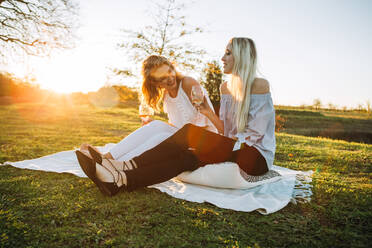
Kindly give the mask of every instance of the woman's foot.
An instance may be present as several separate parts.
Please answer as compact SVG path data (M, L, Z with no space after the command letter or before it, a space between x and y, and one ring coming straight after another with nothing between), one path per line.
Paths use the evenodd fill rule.
M112 196L118 193L122 189L126 188L125 185L127 184L125 172L123 171L119 171L114 168L109 169L110 167L107 168L102 166L97 166L97 163L92 159L80 151L76 151L77 158L80 165L83 171L97 186L102 193L109 196Z
M125 172L125 170L121 170L114 166L113 166L112 162L107 159L103 159L102 162L101 166L97 166L96 169L96 174L98 179L104 182L114 183L119 187L128 185L127 184L127 178Z
M95 151L103 158L114 159L111 154L111 153L108 152L108 153L103 154L95 147L89 144L88 144L85 143L80 146L79 150L88 156L91 157L91 156L88 150L89 148L89 147Z
M92 158L88 150L88 148L89 144L85 144L85 143L81 145L79 149L79 151L83 153L85 155L92 159Z
M92 146L88 146L88 150L92 158L98 163L105 167L108 165L110 165L114 167L116 169L122 171L127 170L131 170L137 168L137 166L135 162L133 160L123 161L114 160L114 159L105 158L103 154L98 151L97 149ZM110 163L104 163L107 165L103 165L103 161L105 160L109 162Z
M87 147L88 150L91 149L93 150L103 158L112 159L114 159L111 154L112 153L107 152L109 153L102 154L96 147L89 145Z

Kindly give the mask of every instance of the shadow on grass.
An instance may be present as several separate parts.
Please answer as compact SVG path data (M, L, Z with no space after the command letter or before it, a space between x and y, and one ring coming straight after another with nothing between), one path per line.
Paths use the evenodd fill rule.
M372 144L372 133L368 132L358 131L352 131L332 130L326 130L322 131L311 131L308 133L303 134L306 136L315 137L321 137L347 141L352 142L356 142L368 144Z

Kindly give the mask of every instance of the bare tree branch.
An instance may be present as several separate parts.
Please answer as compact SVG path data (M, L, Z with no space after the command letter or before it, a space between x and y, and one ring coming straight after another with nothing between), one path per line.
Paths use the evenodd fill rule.
M146 26L141 30L136 31L123 29L123 41L117 45L119 48L125 50L126 54L136 62L139 62L149 55L154 54L162 55L172 60L176 60L178 64L186 69L195 69L202 61L202 57L205 53L204 49L199 49L185 42L185 38L189 37L195 34L203 32L202 28L198 27L192 27L186 24L185 16L181 15L182 11L185 7L185 4L180 4L174 0L165 0L161 3L158 2L154 3L155 7L151 9L150 15L153 20L153 25L149 26Z
M72 47L73 33L77 26L77 16L78 6L73 0L0 0L0 58L9 59L9 51L24 53L41 56L49 54L52 49L59 48Z

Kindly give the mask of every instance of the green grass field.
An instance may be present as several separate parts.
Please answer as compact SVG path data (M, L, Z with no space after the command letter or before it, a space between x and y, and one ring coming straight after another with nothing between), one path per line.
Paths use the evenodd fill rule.
M310 129L321 130L334 125L350 130L353 125L361 132L371 132L370 119L361 115L343 116L337 113L300 113L295 110L281 109L277 112L286 119L285 128L277 134L277 150L275 164L297 170L313 170L313 194L311 203L291 205L266 217L256 212L247 213L221 209L209 204L193 203L173 198L154 189L143 189L130 193L124 192L112 198L104 197L90 180L71 175L19 169L6 165L0 167L0 247L368 247L372 239L372 145L310 136L319 136ZM30 159L65 150L71 150L86 142L96 145L103 145L110 142L117 142L140 126L136 108L97 109L90 107L51 106L36 104L19 104L0 107L0 163Z
M287 133L307 136L316 137L325 137L343 140L360 142L372 144L372 115L365 112L350 111L348 112L323 110L307 110L296 108L284 107L278 107L275 113L279 116L284 117L285 121L283 126L284 130L283 131Z

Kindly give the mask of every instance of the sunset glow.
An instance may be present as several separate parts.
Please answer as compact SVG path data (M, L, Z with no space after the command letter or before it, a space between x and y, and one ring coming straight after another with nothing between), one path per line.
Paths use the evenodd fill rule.
M228 6L224 1L204 0L188 4L182 11L189 25L203 28L206 32L190 37L185 38L184 42L206 50L205 61L220 60L229 39L242 36L254 38L257 46L259 76L267 79L270 83L274 103L280 105L311 105L316 98L324 105L332 104L338 107L354 107L371 101L371 75L370 65L372 36L370 30L372 1L361 0L349 1L322 1L318 0L297 2L268 0L262 1L250 1L238 0ZM124 42L127 38L121 30L141 30L146 26L156 26L150 15L153 0L115 1L111 3L95 1L80 1L80 27L77 33L78 38L74 49L62 51L50 58L33 58L28 61L5 66L1 70L11 73L20 78L31 75L42 88L64 93L80 91L85 92L97 90L106 84L119 84L135 87L139 86L140 78L113 77L110 69L133 69L134 75L139 75L140 64L133 61L129 52L119 48L118 43ZM184 73L199 80L202 75L199 70ZM209 11L212 5L215 11ZM227 15L226 10L234 15Z
M92 59L92 54L86 49L80 49L73 52L65 52L51 58L38 60L34 63L36 64L34 71L36 79L36 83L40 85L41 88L52 90L59 93L82 92L95 91L104 85L106 81L105 72L105 65L101 64L99 59Z

